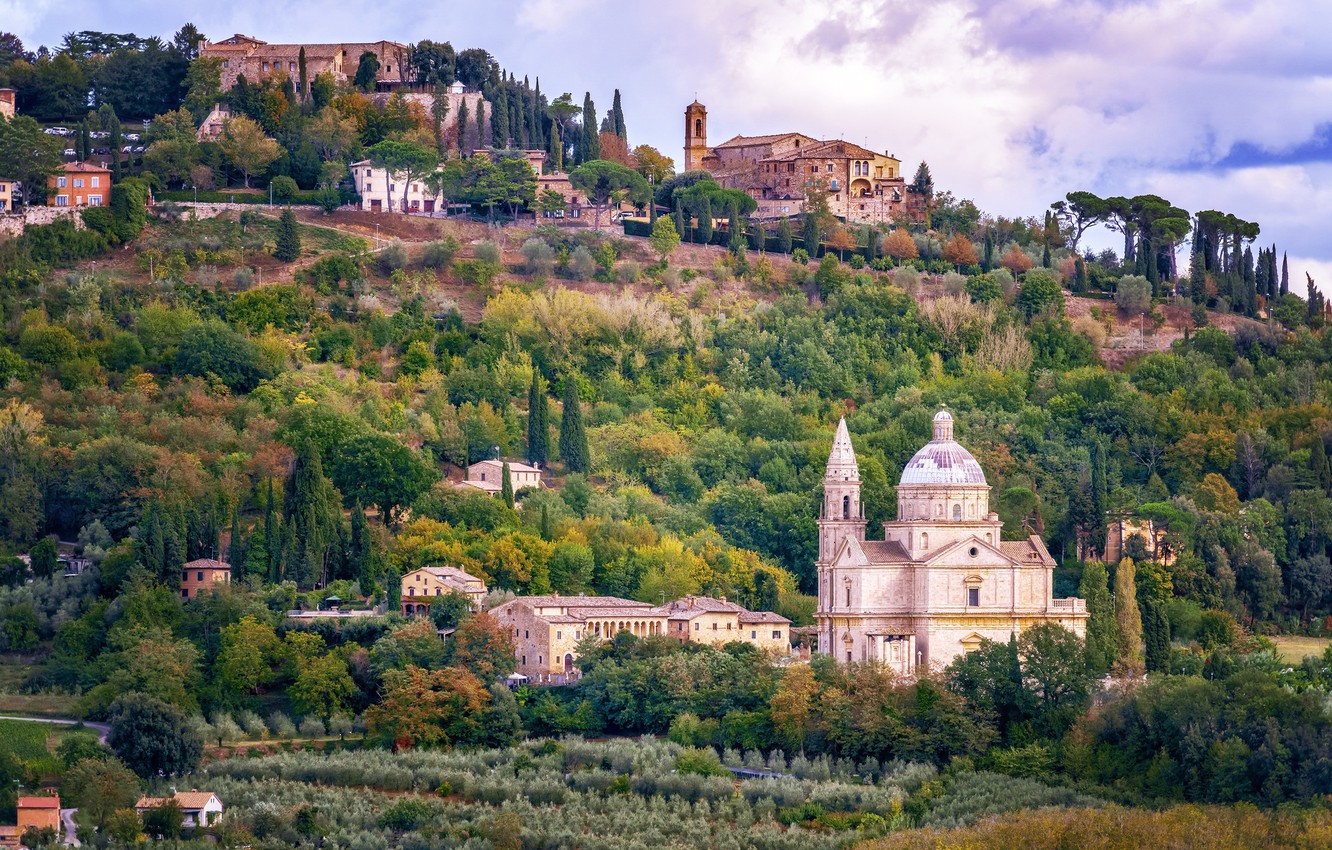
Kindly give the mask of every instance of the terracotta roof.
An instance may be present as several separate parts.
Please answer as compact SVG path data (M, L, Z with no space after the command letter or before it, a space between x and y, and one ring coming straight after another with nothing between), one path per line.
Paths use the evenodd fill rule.
M441 579L447 578L451 578L467 582L481 582L481 579L470 574L459 568L450 566L434 567L436 566L428 566L421 569Z
M17 806L20 808L48 808L59 809L60 805L60 800L58 796L25 796L17 798Z
M520 601L535 607L595 608L611 609L618 608L650 607L647 603L610 596L566 596L547 595L541 596L520 597L513 601Z
M859 541L858 544L866 556L867 560L872 564L911 563L913 559L899 541Z
M743 607L729 601L700 596L686 596L656 608L655 611L674 620L689 620L707 613L738 613L744 611Z
M1053 559L1039 537L1034 535L1026 540L1018 541L1000 541L999 548L1001 552L1019 563L1048 565L1054 563Z
M195 811L203 809L215 795L211 792L190 791L188 792L176 792L173 797L185 811ZM171 797L150 797L144 796L134 805L137 809L158 807L166 803Z
M741 147L770 144L783 139L799 135L803 138L811 138L797 132L782 133L756 136L748 136L738 135L714 147L716 148Z
M542 469L518 461L499 459L487 459L470 465L469 470L474 467L484 465L488 467L493 466L502 470L503 463L508 463L511 472L531 472L540 473Z
M110 168L105 166L95 165L80 161L68 163L63 166L63 170L68 173L110 173Z
M202 558L187 562L183 566L184 569L200 570L202 569L213 570L230 570L232 565L214 559Z
M774 612L764 611L755 612L745 611L740 614L739 621L743 624L769 623L782 624L780 623L790 624L790 620Z

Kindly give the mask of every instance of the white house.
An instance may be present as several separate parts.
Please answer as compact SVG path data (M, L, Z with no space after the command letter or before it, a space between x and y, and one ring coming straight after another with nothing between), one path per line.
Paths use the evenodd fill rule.
M154 798L144 796L135 805L136 812L141 816L153 809L161 806L174 797L184 813L184 827L213 826L223 815L224 807L217 795L211 792L192 790L187 792L175 792L173 797Z

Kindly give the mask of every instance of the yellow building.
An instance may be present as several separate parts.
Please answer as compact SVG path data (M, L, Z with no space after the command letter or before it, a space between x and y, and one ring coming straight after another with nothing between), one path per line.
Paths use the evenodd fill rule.
M787 653L790 648L790 620L771 612L752 612L735 603L722 599L694 596L687 596L660 607L668 616L667 634L683 642L722 644L734 641L750 643L763 649Z
M489 612L509 630L515 645L517 672L537 683L560 684L575 680L579 674L576 664L578 643L588 636L609 640L623 630L642 637L666 634L667 613L662 609L638 601L606 596L550 596L518 597Z
M14 210L13 200L14 188L14 182L0 176L0 213L8 213Z
M432 598L454 593L465 595L474 610L480 610L488 590L484 581L456 567L445 566L441 567L423 567L405 574L401 579L400 592L400 602L403 615L427 614Z

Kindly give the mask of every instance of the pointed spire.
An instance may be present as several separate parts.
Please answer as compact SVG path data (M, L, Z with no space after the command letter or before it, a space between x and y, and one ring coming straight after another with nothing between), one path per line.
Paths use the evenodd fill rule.
M851 473L851 477L858 478L858 465L844 416L839 422L835 435L827 466L827 475L846 479L846 473Z

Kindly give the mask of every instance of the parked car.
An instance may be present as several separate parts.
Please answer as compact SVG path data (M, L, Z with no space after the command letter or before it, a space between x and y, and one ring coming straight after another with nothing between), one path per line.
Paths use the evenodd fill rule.
M55 135L64 136L68 136L70 132L68 128L58 126L47 128L44 132Z
M89 133L89 137L93 139L106 139L110 137L110 133L106 131L93 131Z
M66 157L77 157L77 153L75 149L65 149L62 154Z
M110 155L110 150L104 147L100 147L93 150L93 153L99 155Z
M133 149L131 145L126 145L121 149L121 153L126 154L131 153Z
M124 133L123 138L127 140L136 142L140 140L140 135L137 133Z
M143 146L137 146L133 148L133 152L137 154L141 154L145 152L146 148Z

